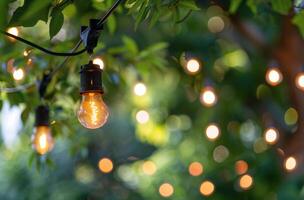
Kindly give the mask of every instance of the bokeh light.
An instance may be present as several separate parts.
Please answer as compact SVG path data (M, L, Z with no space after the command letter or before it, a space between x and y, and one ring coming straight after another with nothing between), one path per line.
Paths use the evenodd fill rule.
M13 72L13 78L17 81L22 80L24 77L24 70L20 68L19 69L15 69Z
M149 120L150 116L148 112L144 110L141 110L137 112L136 115L136 119L138 123L143 124L147 123Z
M192 75L196 74L200 71L201 67L199 61L195 59L191 59L187 61L186 68L185 68L187 73L192 74Z
M206 135L209 140L214 140L218 138L220 134L220 130L218 126L215 124L211 124L207 126L205 133Z
M9 33L13 35L18 36L19 35L19 31L18 28L14 27L10 27L12 28L8 28L7 31ZM8 37L9 40L13 42L17 40L11 37Z
M303 91L304 91L304 72L300 72L302 73L299 73L296 75L295 82L297 88Z
M98 166L101 172L106 173L110 173L113 169L113 164L112 160L111 160L108 158L104 158L100 159L100 160L98 164Z
M248 166L247 162L243 160L240 160L236 162L235 165L235 170L238 175L240 175L245 174L248 170Z
M223 31L225 27L225 24L223 19L219 16L213 16L215 17L211 17L208 21L208 28L210 32L214 33L218 33Z
M174 190L173 186L169 183L163 183L159 188L159 194L162 196L167 198L168 197L172 196L174 192Z
M141 82L139 82L135 84L133 90L135 95L140 96L142 96L146 94L147 88L145 84Z
M200 102L204 105L208 107L210 107L216 104L217 100L217 97L215 93L213 88L211 87L204 87L206 88L202 89L200 96Z
M147 175L151 175L155 174L155 173L157 169L156 164L152 161L145 161L142 166L142 168L143 172Z
M104 69L104 61L99 57L93 59L93 64L95 64L99 65L102 70Z
M198 176L202 174L203 172L203 165L199 162L193 162L189 165L188 170L190 175L193 176Z
M253 184L253 179L250 175L246 174L247 175L243 175L239 180L239 184L240 188L244 189L245 190L250 189L250 188Z
M214 184L212 182L208 181L205 181L201 183L200 188L200 193L205 196L209 196L214 192L215 188Z
M264 138L267 143L271 144L275 144L277 142L279 135L279 133L277 129L273 128L270 128L266 129L266 130L264 134Z
M213 157L216 162L220 163L227 159L229 155L229 150L227 149L228 148L222 145L221 145L217 147L216 147L213 152Z
M271 67L273 68L269 68L266 73L266 81L269 85L274 86L276 86L282 82L283 78L283 76L279 69L275 67Z
M284 165L284 166L287 171L291 171L295 169L297 165L297 162L295 158L291 156L292 157L289 157L285 160Z
M298 114L297 110L291 107L292 108L287 109L287 110L284 115L284 120L287 125L293 125L297 123L298 119Z

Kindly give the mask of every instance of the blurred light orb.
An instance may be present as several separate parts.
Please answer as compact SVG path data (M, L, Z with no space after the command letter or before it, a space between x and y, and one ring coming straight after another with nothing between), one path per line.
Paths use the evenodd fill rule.
M303 91L304 91L304 72L302 72L298 74L297 75L295 79L295 83L297 88Z
M148 112L144 110L141 110L137 112L136 115L136 119L138 123L143 124L147 123L149 121L150 117L149 113Z
M227 159L229 155L229 150L227 149L228 148L222 145L221 145L217 147L216 147L213 152L213 157L216 162L220 163Z
M236 162L235 165L235 170L238 175L240 175L245 174L248 170L248 166L247 162L243 160L240 160Z
M22 80L24 77L24 70L20 68L13 71L13 78L17 81Z
M214 192L215 188L214 184L212 182L208 181L205 181L201 183L200 188L200 193L205 196L209 196Z
M186 68L186 70L188 73L193 75L198 73L199 72L201 67L199 61L195 59L189 59L191 60L187 61Z
M285 112L284 116L284 120L287 125L293 125L297 123L298 119L298 114L297 110L291 107Z
M216 104L217 101L217 97L215 93L213 88L211 87L207 87L205 88L201 91L200 98L200 102L204 105L208 107L210 107Z
M167 198L173 195L174 191L174 190L173 186L169 183L163 183L159 188L159 194L162 196Z
M203 165L199 162L193 162L189 165L188 170L190 175L193 176L198 176L202 174L203 172Z
M25 57L27 57L29 55L30 51L26 50L24 50L23 55Z
M283 78L283 76L279 69L275 67L271 68L269 68L266 73L266 81L269 85L274 86L276 86L282 82Z
M100 58L98 57L93 59L93 64L95 64L99 65L102 70L104 69L104 61Z
M273 128L270 128L266 129L264 136L265 141L270 144L275 144L277 142L279 134L277 129Z
M13 35L18 36L19 34L19 32L18 28L14 27L12 27L8 29L7 28L7 32ZM13 42L17 39L11 38L13 37L8 37L9 40Z
M244 189L245 190L249 189L253 184L253 179L250 175L246 174L247 175L243 175L239 180L239 184L240 188Z
M208 28L210 32L214 33L218 33L223 31L225 27L225 24L223 19L219 16L213 16L215 17L211 17L208 21Z
M209 126L207 127L205 132L208 139L213 140L217 139L220 134L220 130L218 126L215 124L209 124L211 125L207 125Z
M135 95L140 96L144 96L146 93L147 89L145 84L140 82L138 83L136 83L133 89Z
M285 165L284 163L285 167L285 168L287 171L291 171L295 169L297 165L297 162L295 158L291 156L292 157L288 157L285 161Z
M101 172L106 173L110 173L113 169L113 164L112 160L111 160L108 158L103 158L99 160L98 166Z
M157 169L156 164L152 161L145 161L142 166L142 168L143 172L147 175L151 175L150 176L154 174L155 173Z

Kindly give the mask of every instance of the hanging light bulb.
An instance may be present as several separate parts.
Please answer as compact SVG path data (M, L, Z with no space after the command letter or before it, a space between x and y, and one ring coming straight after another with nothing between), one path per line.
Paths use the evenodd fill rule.
M102 127L107 121L109 114L108 109L102 98L103 91L102 86L102 70L99 65L94 64L90 60L89 64L82 66L80 73L81 87L80 95L82 95L82 99L77 115L79 122L85 127L91 129L96 129Z
M302 72L298 74L297 73L295 80L296 87L301 90L304 91L304 73Z
M199 61L193 58L189 60L188 60L186 64L185 69L188 74L193 75L197 74L200 70L201 69L201 65L200 65Z
M18 36L19 35L19 31L17 27L10 27L12 28L8 28L7 31L9 33L13 35ZM11 37L8 37L8 38L11 42L15 42L17 40Z
M215 93L213 88L209 86L202 89L200 96L200 102L204 105L208 107L210 107L216 104L217 100L217 97Z
M51 130L49 126L49 110L47 106L42 105L37 107L36 112L36 119L34 133L32 137L32 145L35 150L41 155L43 155L49 152L53 149L54 145L54 141L51 134Z
M272 86L276 86L280 84L282 81L283 80L283 76L279 69L276 67L272 67L268 69L266 73L266 77L265 77L268 84Z

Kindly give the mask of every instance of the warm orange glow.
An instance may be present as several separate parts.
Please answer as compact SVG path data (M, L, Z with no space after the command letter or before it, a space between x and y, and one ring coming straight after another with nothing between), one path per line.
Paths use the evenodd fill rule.
M7 32L13 35L18 36L19 35L19 31L18 28L14 27L10 27L12 28L7 29ZM12 42L16 41L17 40L13 38L8 36L8 39Z
M54 143L54 141L51 134L50 128L47 126L39 126L35 128L34 133L32 137L32 143L33 147L38 153L42 155L45 154L53 149Z
M203 172L203 165L201 163L197 162L192 162L189 166L188 170L190 175L194 176L198 176L202 174Z
M237 174L242 175L240 174L245 174L248 170L248 166L247 162L243 160L240 160L236 162L235 165L235 170Z
M142 168L143 172L147 175L153 175L156 171L157 169L155 163L152 161L147 161L143 163Z
M295 79L295 83L297 88L303 91L304 91L304 73L302 72L298 74L297 75Z
M285 161L285 168L287 171L291 171L295 169L297 165L297 162L295 158L291 156L292 157L288 157Z
M283 78L282 74L278 68L271 68L267 70L266 75L266 80L269 85L275 86L279 84L280 84L283 79Z
M214 192L215 188L213 183L209 181L204 181L200 186L200 193L205 196L209 196Z
M274 144L276 143L278 139L278 134L279 136L277 129L273 128L268 128L265 132L264 137L265 141L270 144Z
M208 139L213 140L215 140L220 135L220 131L219 127L215 124L211 124L206 128L206 132L205 132Z
M166 183L162 184L159 188L159 192L161 196L165 197L169 197L173 195L174 191L174 190L173 186L169 183Z
M239 186L243 189L246 190L250 188L252 186L253 182L253 178L249 175L244 175L240 178L239 182Z
M106 173L110 173L113 169L113 162L108 158L103 158L99 161L98 165L101 172Z
M82 94L82 101L80 107L78 111L78 119L81 124L85 127L91 129L96 129L102 127L107 121L109 115L107 107L103 101L101 93L86 93Z
M201 67L199 61L195 59L189 59L191 60L187 61L186 68L185 68L188 73L193 75L198 73L199 72Z
M201 91L200 98L200 102L204 105L208 107L210 107L216 104L217 101L217 97L215 93L213 88L211 87L207 87L205 88Z
M17 81L22 80L24 77L24 70L20 68L19 69L15 69L13 72L13 78Z
M93 64L96 64L100 66L100 70L101 68L103 71L104 67L104 63L102 59L100 58L94 58L93 60Z

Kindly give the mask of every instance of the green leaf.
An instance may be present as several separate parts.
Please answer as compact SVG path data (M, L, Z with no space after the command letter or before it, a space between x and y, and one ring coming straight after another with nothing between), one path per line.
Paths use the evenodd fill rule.
M271 0L272 8L277 12L284 15L287 15L292 6L292 1L290 0Z
M48 19L49 10L52 5L52 0L42 0L44 1L38 0L25 0L23 6L16 9L10 21L10 26L22 26L29 27L33 26L40 20L41 20L47 23Z
M258 2L255 0L247 0L247 4L246 2L247 5L254 14L257 14L257 9L259 2Z
M234 14L238 9L242 2L242 0L232 0L230 4L229 11L230 13Z
M51 16L51 22L50 20L49 30L50 38L53 38L60 30L63 25L64 21L64 15L62 14L62 10L60 9L55 9L55 7L52 11Z
M297 14L293 17L292 22L294 24L298 27L300 31L302 36L304 37L304 11L301 11L301 12Z
M179 6L193 10L197 10L196 11L200 10L199 6L198 8L194 0L182 0L184 1L179 1L179 5L178 3Z
M5 28L7 24L7 17L10 0L1 0L0 3L0 27L1 29L5 29Z
M122 38L123 42L128 50L132 55L136 55L138 53L138 49L137 45L134 40L129 37L125 36Z
M107 26L109 30L109 31L112 35L115 31L116 29L116 20L114 15L110 15L110 16L107 21Z

